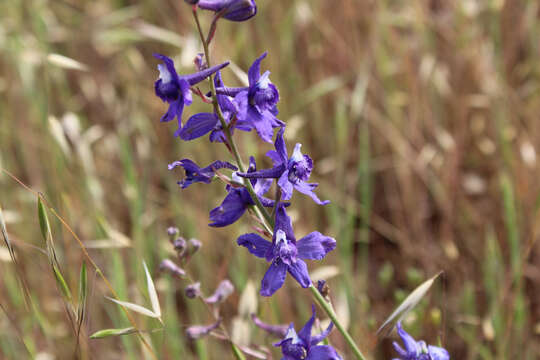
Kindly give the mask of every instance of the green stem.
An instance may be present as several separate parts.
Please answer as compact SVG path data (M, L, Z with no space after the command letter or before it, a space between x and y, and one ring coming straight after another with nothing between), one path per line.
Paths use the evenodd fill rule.
M245 167L240 156L238 149L232 137L229 127L228 127L218 103L216 93L215 85L210 76L209 78L209 82L211 89L212 100L214 109L218 117L227 141L234 156L237 163L237 165L241 172L245 172ZM250 181L246 179L245 185L251 197L255 203L257 209L256 210L257 214L261 220L265 220L270 225L270 229L274 228L274 223L273 219L263 206L254 189ZM203 45L207 66L210 67L211 63L209 53L208 44L203 34L196 10L194 10L193 13L197 26L198 31Z
M366 360L366 359L354 341L351 336L337 318L337 316L333 309L331 303L327 302L317 289L317 288L312 285L309 288L313 296L326 313L337 328L353 351L356 358L360 360Z

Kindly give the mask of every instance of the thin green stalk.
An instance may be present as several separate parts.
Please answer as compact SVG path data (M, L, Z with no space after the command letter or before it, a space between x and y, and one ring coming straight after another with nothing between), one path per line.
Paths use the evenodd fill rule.
M230 148L235 158L237 165L241 172L245 172L245 167L240 156L238 149L233 139L229 128L225 120L217 100L215 85L210 76L209 78L209 82L211 89L212 100L214 109L218 117ZM263 220L264 220L270 225L270 229L274 227L274 222L272 217L266 210L260 201L250 181L245 181L246 187L251 197L255 202L257 215ZM208 44L204 37L196 10L194 8L193 14L203 47L208 68L211 66L211 62L209 54Z
M340 332L346 341L353 351L356 358L360 360L366 360L366 359L354 341L351 336L337 318L337 316L332 307L330 303L327 302L317 289L312 285L308 288L311 290L312 294L318 303L323 309Z

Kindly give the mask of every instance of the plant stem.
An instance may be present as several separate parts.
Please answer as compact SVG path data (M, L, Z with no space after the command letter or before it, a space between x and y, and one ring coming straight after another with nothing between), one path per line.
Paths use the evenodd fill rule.
M237 165L241 172L245 172L245 167L240 156L238 149L233 139L229 128L225 120L217 100L215 85L211 77L209 77L209 82L211 89L212 100L214 109L219 119L222 129L226 136L226 139L234 155ZM265 220L270 226L271 230L274 226L274 220L264 207L256 194L251 182L248 180L245 181L245 185L251 197L255 203L257 214L261 220ZM203 45L207 66L211 67L211 62L209 54L208 44L204 37L196 10L193 10L193 15L196 22L198 31Z
M309 288L317 302L324 310L340 332L352 350L355 356L359 360L366 360L366 359L354 341L351 336L337 318L337 316L333 309L332 305L324 299L324 298L320 293L315 286L311 285Z

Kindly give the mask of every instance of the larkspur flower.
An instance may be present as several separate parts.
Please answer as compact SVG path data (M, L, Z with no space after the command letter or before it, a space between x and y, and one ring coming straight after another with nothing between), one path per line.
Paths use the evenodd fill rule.
M254 0L199 0L197 3L198 7L205 10L210 10L216 12L221 17L231 21L241 22L249 19L257 13L257 8Z
M312 329L315 319L315 307L312 305L312 316L300 331L297 334L294 328L294 324L291 323L286 334L284 339L273 345L281 347L282 353L284 356L281 360L342 360L334 348L328 345L316 345L328 336L334 325L330 323L329 327L319 335L313 336L311 335Z
M217 114L214 112L212 113L198 113L189 118L185 125L178 134L181 139L188 141L201 137L210 132L210 142L223 142L226 138ZM252 129L246 121L239 121L235 118L238 112L238 108L234 102L226 95L218 94L217 97L218 105L220 108L226 124L228 125L235 119L234 126L230 126L229 129L232 135L235 128L246 131L250 131ZM216 87L222 87L223 84L219 70L214 77L214 82Z
M188 159L182 159L182 160L174 162L168 165L168 169L171 170L179 166L183 167L185 171L186 176L184 180L178 182L182 189L186 188L192 184L197 182L201 182L209 184L215 175L215 171L219 169L225 168L230 169L235 171L238 170L235 166L227 162L221 161L216 161L207 166L208 167L201 168L195 163Z
M450 358L448 351L443 348L431 345L427 345L424 341L417 341L402 328L401 322L397 322L397 332L403 342L405 349L402 348L397 342L393 342L394 349L397 351L400 357L392 360L449 360Z
M234 286L231 282L230 280L226 279L220 282L214 293L210 296L204 299L205 302L211 304L215 304L220 303L226 300L234 291Z
M166 113L161 117L160 121L165 122L172 121L176 116L178 121L178 130L174 133L177 137L182 127L181 119L184 106L189 106L192 102L192 96L190 88L230 63L226 62L198 72L193 74L179 76L175 68L173 60L166 56L159 54L154 54L154 57L163 61L163 64L158 64L159 77L155 84L155 94L165 102L169 103L169 107Z
M302 287L307 288L312 284L304 259L315 260L319 260L325 257L327 253L333 250L336 246L336 239L326 236L318 232L313 232L297 241L294 235L290 218L286 212L283 204L279 204L277 210L273 238L271 243L255 233L244 234L237 239L238 244L247 248L249 252L258 257L265 259L272 263L262 279L260 294L263 296L270 296L282 287L288 271Z
M319 185L316 183L307 183L313 168L313 160L307 155L303 155L300 150L301 144L297 143L294 149L292 156L288 158L285 142L283 137L284 129L282 128L278 133L275 142L275 147L276 151L272 150L265 154L272 159L274 167L270 169L265 169L249 173L238 173L239 176L250 178L274 178L278 179L278 185L282 191L282 199L289 200L292 196L294 189L311 197L317 204L324 205L328 204L330 200L321 201L313 190Z
M254 128L262 139L267 142L271 142L273 135L273 129L277 127L282 127L286 124L276 118L278 112L276 104L279 100L279 93L275 85L270 82L269 78L270 72L268 71L261 75L260 70L261 61L266 57L267 53L265 52L252 64L248 72L249 86L237 88L221 87L216 90L218 94L233 96L238 107L238 120L245 121Z
M213 222L208 225L215 227L222 227L227 226L237 221L245 212L249 206L256 205L248 191L244 186L239 186L227 185L226 189L228 194L220 205L210 211L210 220ZM256 179L250 180L257 195L262 204L267 207L274 207L275 201L268 199L263 196L270 188L273 180L267 179ZM256 165L254 157L250 157L250 165L247 172L256 171ZM235 182L240 184L244 184L244 179L233 173L232 177Z
M221 322L221 318L214 323L206 326L201 325L191 326L186 329L186 334L189 340L195 340L203 337L208 335L209 334L214 330L220 326Z

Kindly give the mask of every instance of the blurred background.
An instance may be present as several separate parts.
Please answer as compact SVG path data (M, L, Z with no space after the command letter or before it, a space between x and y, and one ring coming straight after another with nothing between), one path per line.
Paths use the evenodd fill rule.
M287 146L300 142L316 163L311 179L320 183L318 195L333 202L325 207L316 206L307 196L296 194L290 211L297 237L316 230L336 238L339 247L322 262L309 264L314 278L327 278L338 314L364 352L379 360L395 357L390 343L395 337L377 338L375 331L407 294L429 277L443 270L428 294L405 320L405 328L417 338L446 347L454 359L540 359L539 175L538 160L540 97L540 5L537 1L471 0L450 1L344 0L260 1L257 16L245 23L220 22L211 49L214 62L233 61L224 74L225 83L238 86L252 61L264 51L270 51L261 68L271 70L271 80L280 89L279 118L287 123ZM183 1L117 0L7 0L0 3L0 165L46 199L80 238L121 299L150 307L142 260L147 262L161 300L164 328L154 319L132 314L160 359L205 359L232 358L226 344L212 337L190 342L183 335L188 325L212 323L212 317L201 303L184 298L183 289L188 283L157 271L160 260L174 257L165 228L179 226L182 237L199 239L204 245L185 268L209 295L222 278L230 278L237 290L220 308L226 326L237 343L263 345L279 358L271 339L248 320L252 310L267 323L302 325L310 316L311 297L291 279L270 300L255 295L267 265L234 244L237 235L251 230L248 216L224 230L208 228L208 212L223 200L223 186L197 184L183 191L176 184L183 172L166 170L169 162L188 157L205 166L215 159L229 160L225 147L207 141L183 142L173 136L175 123L158 123L167 106L154 95L153 84L158 75L153 51L173 57L181 73L194 72L193 57L202 52L189 7ZM92 340L87 337L100 329L130 327L130 323L118 306L105 298L112 293L85 258L75 238L50 210L48 214L60 271L76 299L82 261L88 264L88 296L79 342L68 315L67 304L51 269L40 230L36 196L4 172L0 173L0 202L7 231L18 260L14 265L4 241L0 250L0 359L38 358L43 359L139 359L147 356L136 334ZM263 166L271 165L263 153L272 148L251 134L237 132L243 154L254 154ZM348 359L352 355L336 330L329 340ZM183 117L208 109L198 98ZM202 26L207 29L213 14L201 12Z

